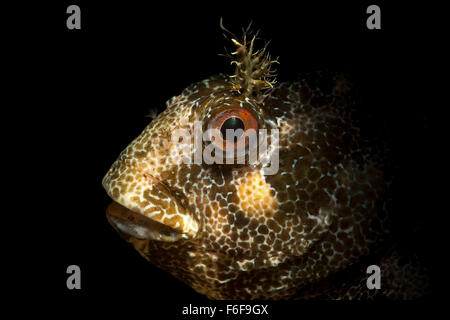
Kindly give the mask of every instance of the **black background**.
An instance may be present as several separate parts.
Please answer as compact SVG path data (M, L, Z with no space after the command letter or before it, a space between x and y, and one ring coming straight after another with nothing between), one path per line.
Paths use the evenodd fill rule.
M328 2L309 4L277 1L270 3L255 2L163 3L152 3L64 1L20 10L21 17L12 22L11 29L24 31L20 37L13 37L13 46L19 48L17 56L21 62L12 64L18 70L11 81L28 87L15 96L18 102L26 103L26 110L20 109L22 124L16 131L31 130L23 160L33 156L33 166L24 168L29 174L25 184L31 195L26 198L32 206L28 220L37 236L25 240L26 267L19 279L37 289L32 299L42 299L52 305L62 305L71 310L86 306L98 306L101 301L107 301L107 310L140 310L152 315L156 312L172 318L181 316L181 307L193 303L208 305L213 303L169 275L150 264L116 234L105 218L105 210L110 201L101 185L101 179L120 152L145 128L150 119L144 117L150 108L164 109L166 100L179 93L188 85L219 72L233 72L227 59L218 55L228 46L219 27L219 19L223 16L225 26L236 33L252 20L263 39L272 39L269 48L272 56L280 58L278 81L291 81L301 72L325 68L349 72L358 80L368 109L378 110L378 117L389 124L393 130L395 159L401 164L398 174L401 182L396 187L397 230L402 230L402 224L420 224L423 237L416 240L425 250L427 264L437 280L436 264L439 250L434 244L433 222L437 214L430 203L435 190L430 175L431 160L427 155L435 143L429 129L434 109L422 95L428 80L424 74L433 58L430 49L435 35L425 21L437 8L363 1L356 4ZM297 310L330 312L316 304L272 304L272 318ZM82 272L82 291L66 289L66 267L72 264L80 265ZM382 12L382 30L366 29L366 7L378 3ZM67 30L66 25L66 7L77 3L81 8L81 30ZM395 304L396 311L412 307ZM30 291L17 285L22 294ZM360 304L361 310L374 307ZM337 308L335 304L327 304L333 310Z

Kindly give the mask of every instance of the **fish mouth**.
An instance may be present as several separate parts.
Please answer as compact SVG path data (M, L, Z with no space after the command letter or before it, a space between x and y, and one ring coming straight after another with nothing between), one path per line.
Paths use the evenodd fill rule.
M187 239L195 237L199 228L199 224L190 211L185 206L188 201L181 196L176 194L168 187L158 179L148 173L144 173L137 177L132 185L126 184L122 178L109 171L102 181L103 186L113 201L108 207L106 212L108 220L119 233L124 234L140 239L147 239L161 241L173 242L182 239ZM117 185L123 187L124 192L117 192ZM134 186L134 189L129 187Z
M137 213L123 206L117 202L113 201L107 208L106 215L109 222L119 233L123 233L138 239L145 240L152 240L168 242L174 242L184 238L187 238L186 235L168 226Z

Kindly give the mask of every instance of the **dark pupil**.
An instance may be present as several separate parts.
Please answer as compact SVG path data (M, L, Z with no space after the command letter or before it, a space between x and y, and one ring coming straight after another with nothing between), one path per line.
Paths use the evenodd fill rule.
M222 137L225 139L226 139L226 131L227 129L231 129L235 130L240 129L244 130L244 124L242 120L236 117L231 117L224 122L221 128ZM242 134L241 132L239 136L235 135L235 138L240 138L238 137Z

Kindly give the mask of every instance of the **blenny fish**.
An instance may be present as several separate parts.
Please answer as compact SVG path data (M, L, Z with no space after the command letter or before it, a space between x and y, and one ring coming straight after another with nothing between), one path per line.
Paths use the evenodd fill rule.
M276 83L274 71L279 62L267 53L267 45L255 51L255 41L260 39L247 28L239 38L222 26L222 30L236 49L228 55L236 67L233 75L218 74L189 86L179 95L168 100L166 109L152 120L140 135L121 153L104 178L102 184L113 201L107 209L107 220L144 258L211 299L365 299L379 296L394 299L408 299L423 296L424 278L411 264L402 262L401 255L393 246L386 250L390 238L389 207L388 203L390 179L385 173L386 161L382 148L362 136L356 115L361 107L348 77L337 72L313 78L306 76L292 82ZM179 159L194 158L195 148L184 148L194 145L194 140L173 141L172 134L181 130L193 138L196 121L202 128L256 130L278 130L278 145L273 151L279 154L278 171L274 174L264 174L268 163L189 163ZM366 267L375 263L382 272L380 289L368 289ZM225 134L222 140L210 141L226 151ZM234 151L241 137L229 144ZM202 141L200 145L203 149L209 143Z

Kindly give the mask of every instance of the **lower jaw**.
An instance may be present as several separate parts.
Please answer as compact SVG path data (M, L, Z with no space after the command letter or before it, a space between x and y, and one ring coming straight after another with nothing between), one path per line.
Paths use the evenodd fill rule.
M127 208L114 201L108 206L106 213L109 223L119 232L138 239L145 240L152 240L168 242L174 242L183 238L183 235L175 230L163 224L146 217Z

